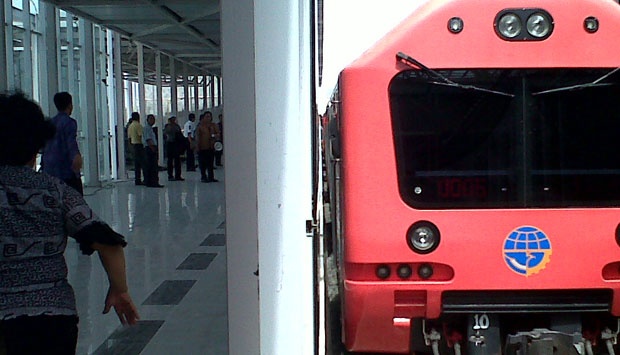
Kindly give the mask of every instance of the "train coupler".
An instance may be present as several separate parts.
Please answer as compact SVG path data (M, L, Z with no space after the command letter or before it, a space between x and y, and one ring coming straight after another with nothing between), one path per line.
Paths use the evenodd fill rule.
M585 341L581 334L577 332L572 334L554 331L544 328L539 328L524 332L520 332L507 336L506 348L504 354L507 355L551 355L555 354L576 355L583 355L587 354Z
M604 329L601 333L601 340L606 343L605 344L609 355L615 355L614 347L613 347L618 341L618 335L620 331L620 320L617 320L617 324L616 331L612 331L612 330L608 328Z
M423 319L422 326L422 332L424 337L425 345L431 347L433 354L434 355L439 355L439 342L441 339L441 335L437 330L433 328L429 331L427 333L426 328L426 323Z

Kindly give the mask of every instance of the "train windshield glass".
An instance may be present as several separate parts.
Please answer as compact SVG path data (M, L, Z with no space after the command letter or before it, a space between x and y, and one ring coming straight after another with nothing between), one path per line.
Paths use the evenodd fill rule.
M439 70L442 75L464 86L443 85L421 71L415 70L401 72L391 82L389 92L400 192L405 202L416 208L500 208L569 207L605 207L620 206L620 190L616 187L620 180L620 74L610 69L505 69ZM466 84L487 90L470 90ZM499 95L493 92L507 93L511 95Z

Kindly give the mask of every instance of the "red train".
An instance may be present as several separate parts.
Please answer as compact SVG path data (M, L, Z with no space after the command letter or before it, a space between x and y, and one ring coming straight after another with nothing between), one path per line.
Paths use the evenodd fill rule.
M620 6L612 0L430 0L341 73L329 112L324 141L333 231L333 249L340 280L343 343L348 351L392 353L480 354L613 354L617 350L620 310L620 56Z

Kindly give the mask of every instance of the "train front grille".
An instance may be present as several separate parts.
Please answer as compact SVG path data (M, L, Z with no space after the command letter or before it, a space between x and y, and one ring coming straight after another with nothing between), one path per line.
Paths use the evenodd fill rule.
M564 312L606 312L610 310L613 290L597 289L595 290L556 290L534 291L445 291L442 296L442 313L501 313Z

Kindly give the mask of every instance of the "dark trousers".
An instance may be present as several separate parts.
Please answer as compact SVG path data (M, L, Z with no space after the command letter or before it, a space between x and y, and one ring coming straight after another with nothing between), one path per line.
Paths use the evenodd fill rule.
M63 179L64 182L69 186L73 188L77 191L83 196L83 186L82 181L80 177L72 177L74 178Z
M176 142L166 142L167 162L167 166L168 178L181 178L181 168L180 153ZM174 169L174 175L172 174Z
M221 151L215 151L215 165L218 166L222 166L221 159L223 154L223 150L219 150Z
M69 355L75 354L78 335L78 316L23 316L12 319L0 321L0 330L3 334L7 353L7 355L38 355L42 354Z
M195 171L195 153L188 141L188 143L186 151L186 167L187 171Z
M135 178L135 183L142 183L142 172L145 166L145 155L144 148L143 144L132 144L134 151L134 156Z
M144 183L148 186L152 186L159 185L158 170L157 156L158 154L156 150L155 151L150 147L145 147L146 157L146 165L144 175ZM154 148L157 149L157 147Z
M214 178L213 166L214 156L214 150L201 150L198 152L199 166L202 180L213 180Z

